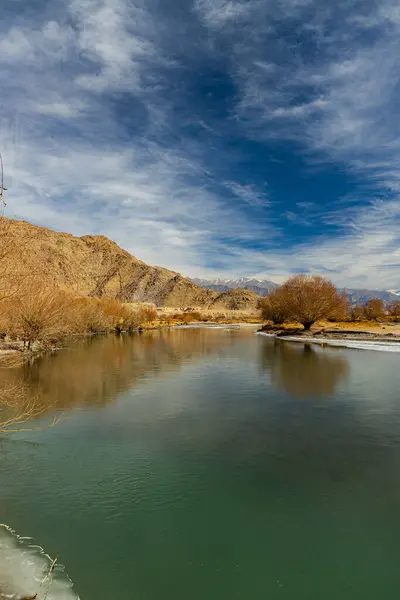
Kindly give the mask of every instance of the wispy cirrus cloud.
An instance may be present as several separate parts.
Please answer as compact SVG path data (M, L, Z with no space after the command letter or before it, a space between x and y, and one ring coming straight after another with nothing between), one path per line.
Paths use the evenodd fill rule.
M396 110L399 93L399 69L396 58L399 50L400 12L391 1L331 4L324 0L196 0L187 4L120 0L68 0L62 6L37 3L37 8L18 15L9 9L0 26L0 72L3 82L0 119L0 142L10 188L8 214L78 234L105 233L143 260L177 269L191 276L228 275L268 275L279 279L296 270L327 272L341 285L400 288L399 135ZM342 191L332 200L332 180L345 177L354 180L353 189ZM314 173L329 173L329 184L318 178Z

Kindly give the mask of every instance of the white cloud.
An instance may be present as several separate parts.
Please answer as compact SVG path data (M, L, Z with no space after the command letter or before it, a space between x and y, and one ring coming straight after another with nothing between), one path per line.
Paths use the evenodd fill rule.
M270 206L270 203L267 198L265 193L258 189L255 185L251 184L240 184L234 181L226 181L225 185L233 194L245 203L249 205L254 207L261 206Z
M207 25L212 28L219 28L236 21L246 16L247 13L252 7L251 3L246 3L239 0L196 0L195 7L198 12Z
M337 31L328 32L329 10L321 10L303 29L320 45L315 60L307 62L282 40L269 46L277 20L299 17L312 1L248 0L197 0L194 11L208 28L215 49L221 35L230 40L230 75L238 90L237 119L249 137L276 137L300 141L313 160L331 160L364 177L370 188L371 201L358 209L330 206L322 217L310 203L297 202L298 211L288 210L282 198L283 211L290 222L305 225L321 217L321 235L289 248L282 231L273 226L268 210L261 219L259 209L270 205L271 199L257 186L224 176L218 183L242 202L233 203L213 191L213 176L202 161L208 151L197 140L191 141L170 135L173 141L160 143L153 135L158 130L174 132L170 99L161 95L157 68L175 66L174 54L163 51L163 29L146 4L138 0L69 0L65 5L67 19L10 24L0 41L0 73L3 83L0 122L0 145L5 160L8 214L77 234L104 233L147 262L173 268L192 276L267 275L280 282L293 268L330 273L338 284L399 288L399 221L400 158L399 127L395 118L400 22L398 8L389 2L377 6L371 18L351 22L351 14ZM100 102L104 94L126 91L143 109L143 133L126 138L111 110ZM370 43L341 44L353 27L358 31L382 27L385 33ZM324 226L337 223L342 235L334 238L324 233ZM391 192L387 200L373 200L377 189ZM213 135L213 128L206 122L203 129Z
M80 55L94 62L99 69L97 73L80 75L76 80L77 84L92 91L103 91L108 88L138 89L141 85L140 77L142 61L156 52L150 40L145 38L149 27L147 14L138 2L129 3L123 0L73 0L70 5L70 12L76 23L78 28L77 48Z

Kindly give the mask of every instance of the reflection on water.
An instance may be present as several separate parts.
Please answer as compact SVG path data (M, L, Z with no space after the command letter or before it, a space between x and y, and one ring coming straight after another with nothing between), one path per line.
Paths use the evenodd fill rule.
M348 360L341 351L318 349L306 344L292 344L276 340L264 340L260 347L250 332L246 335L235 330L222 332L213 329L198 329L150 331L132 336L101 336L79 342L67 349L41 358L20 368L10 369L0 369L0 388L11 388L21 380L39 405L53 409L63 410L77 406L103 406L114 401L123 392L133 388L151 376L179 370L183 365L210 355L222 358L226 352L233 353L239 359L243 356L249 356L250 345L253 346L251 354L260 352L261 367L270 374L272 383L295 397L318 396L333 394L337 385L345 380L349 373Z
M10 369L0 369L0 388L11 388L21 381L30 388L31 395L37 398L37 402L52 409L66 409L78 406L102 406L114 401L120 393L133 388L151 374L158 374L178 370L184 363L211 353L221 354L224 346L233 343L233 337L229 334L222 338L217 331L200 329L149 331L140 334L115 336L99 336L79 342L67 349L41 358L20 368Z
M262 367L270 373L272 381L275 385L285 390L294 397L303 397L332 395L335 391L337 385L349 376L349 366L347 358L342 352L329 349L315 348L310 344L292 343L279 340L272 340L264 344L261 357Z
M23 371L1 372L3 383L22 377L43 404L71 412L56 428L7 438L0 446L0 517L22 535L32 536L52 557L58 553L81 598L171 600L265 599L300 600L323 598L327 600L391 598L400 585L398 558L400 478L400 373L396 354L308 348L253 335L251 331L199 330L149 331L142 335L94 338L24 367ZM14 555L14 544L8 544L5 551Z

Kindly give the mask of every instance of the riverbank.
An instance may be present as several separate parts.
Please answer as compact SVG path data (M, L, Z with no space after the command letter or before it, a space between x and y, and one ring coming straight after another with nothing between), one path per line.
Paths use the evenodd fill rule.
M337 326L328 329L322 328L309 331L298 328L283 328L266 326L260 329L257 333L290 342L312 343L322 345L328 345L340 347L346 347L358 349L368 349L385 351L400 352L400 333L395 326L392 331L387 331L385 325L365 328L356 325L351 328L342 329Z
M28 348L21 340L11 340L7 338L0 341L0 367L14 366L21 361L30 360L49 352L55 352L68 346L68 343L75 340L89 338L100 335L128 335L145 331L176 328L228 328L233 329L237 328L250 327L256 328L260 327L262 323L253 319L249 322L243 321L236 322L229 318L225 320L205 321L190 321L177 318L173 320L166 321L160 320L140 325L134 329L113 331L101 331L90 333L76 333L65 337L62 344L58 342L44 346L39 341L33 344Z

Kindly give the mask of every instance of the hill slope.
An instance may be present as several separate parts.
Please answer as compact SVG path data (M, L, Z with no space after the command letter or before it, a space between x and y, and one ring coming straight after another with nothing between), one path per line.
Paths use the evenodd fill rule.
M243 310L250 309L256 310L257 309L260 298L257 294L249 290L239 289L232 289L221 294L211 303L210 308L215 309Z
M159 267L149 266L122 249L114 242L103 236L90 236L76 237L70 234L57 232L25 222L0 218L1 235L3 244L7 240L7 263L17 270L21 270L21 263L24 263L24 272L36 275L36 278L47 285L70 291L81 296L117 298L129 302L145 301L154 303L159 306L209 306L219 294L200 287L178 273Z

